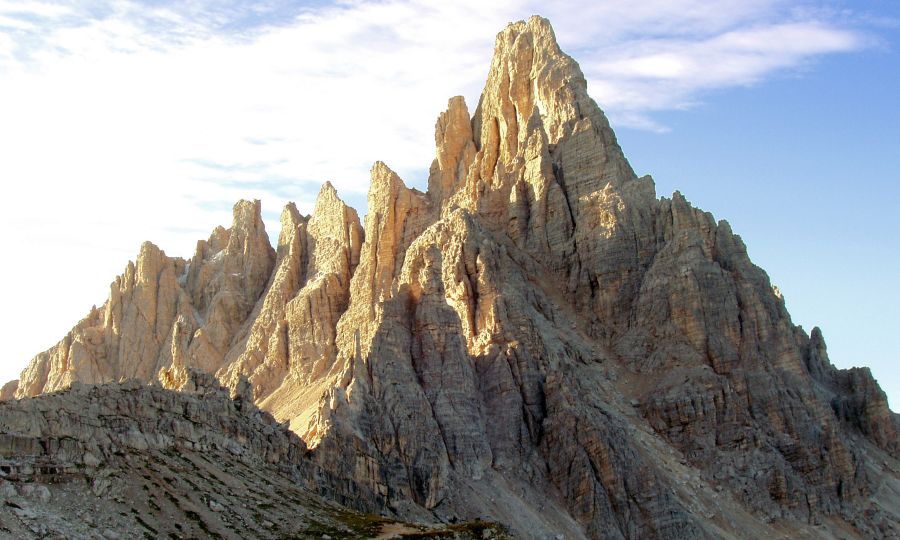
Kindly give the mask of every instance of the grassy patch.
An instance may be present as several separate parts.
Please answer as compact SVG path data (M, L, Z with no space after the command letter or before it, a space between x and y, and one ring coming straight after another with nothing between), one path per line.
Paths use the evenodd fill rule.
M373 536L378 534L384 524L388 522L384 517L372 514L364 514L352 512L341 512L335 517L343 524L355 533L363 535L368 535Z
M404 533L399 536L403 539L416 540L436 539L445 538L461 538L476 539L480 540L485 537L485 532L490 531L487 537L496 540L506 540L511 538L503 527L495 523L478 520L458 524L446 525L441 528L437 529L428 530L424 528L421 532L411 533Z

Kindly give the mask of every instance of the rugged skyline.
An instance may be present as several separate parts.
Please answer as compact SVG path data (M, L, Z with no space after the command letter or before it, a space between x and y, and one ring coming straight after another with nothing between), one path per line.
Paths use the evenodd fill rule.
M3 387L4 398L35 396L39 404L76 382L95 384L130 378L173 390L192 390L196 370L214 375L240 401L251 399L302 438L320 490L345 504L411 521L484 519L500 522L520 537L663 538L826 536L890 537L898 531L900 421L867 368L835 369L819 328L807 332L792 322L783 297L728 223L692 205L681 193L658 198L653 178L633 171L605 115L589 95L580 66L560 49L548 20L534 17L510 25L498 34L484 90L473 112L460 95L450 99L434 127L435 154L425 192L410 187L382 161L373 164L365 220L341 200L331 183L321 187L313 214L305 216L291 203L283 209L277 247L269 245L259 201L238 201L230 228L216 227L189 260L167 255L149 241L111 288L107 303L90 311L56 346L34 358L18 384ZM2 421L40 435L41 424L21 410ZM4 454L18 449L22 437L12 432ZM52 455L50 444L28 447Z
M563 46L580 59L592 93L606 109L638 174L653 173L661 195L680 189L696 204L730 220L748 241L752 255L781 287L796 322L824 328L838 365L871 365L890 394L900 378L891 368L900 362L890 345L899 290L890 281L899 270L896 213L898 164L892 143L900 137L893 97L898 92L895 14L882 3L742 2L723 4L713 13L693 1L643 3L641 11L608 2L578 8L501 2L466 24L435 24L465 19L470 8L457 2L437 13L421 2L393 2L347 6L274 2L256 12L217 1L190 4L103 2L58 3L6 2L0 7L0 88L4 157L0 171L17 203L0 217L13 234L9 250L34 264L7 265L0 280L3 297L21 309L2 316L2 335L12 346L0 367L12 378L35 352L50 346L89 305L104 300L109 281L149 238L170 254L189 257L196 239L218 224L228 225L231 203L239 198L260 198L274 243L279 209L289 199L309 213L321 182L330 179L344 198L364 215L368 168L374 159L389 162L409 184L424 190L430 151L429 125L449 94L463 94L474 108L496 27L538 11L552 18ZM335 85L368 88L367 100L352 99ZM52 260L82 261L89 249L91 265L69 263L63 273ZM142 205L132 205L129 196L141 185ZM878 253L878 265L850 264ZM37 289L18 285L27 281L55 284ZM318 118L318 112L343 111L343 116ZM345 66L344 71L321 70L323 64ZM328 31L309 32L312 23Z

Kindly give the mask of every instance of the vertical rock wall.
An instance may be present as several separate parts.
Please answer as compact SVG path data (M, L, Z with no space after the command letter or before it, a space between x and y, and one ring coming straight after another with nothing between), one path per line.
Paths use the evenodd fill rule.
M486 517L504 522L522 537L669 538L778 536L778 530L806 533L852 530L865 537L890 536L900 520L889 495L897 477L898 421L867 369L838 370L831 366L818 328L809 335L791 322L782 298L727 224L693 207L680 193L658 200L651 177L636 178L600 108L589 98L579 65L560 50L548 22L536 16L500 32L484 91L472 118L462 97L452 98L435 125L436 154L425 194L409 187L382 162L373 166L365 226L326 183L311 217L301 216L292 204L283 210L277 250L269 247L257 202L239 202L231 229L217 228L190 261L170 258L149 242L113 285L107 305L91 311L59 344L39 356L2 395L24 397L64 388L75 381L92 383L134 378L180 388L190 367L213 373L237 394L248 384L257 403L302 436L329 477L328 495L361 508L431 519Z

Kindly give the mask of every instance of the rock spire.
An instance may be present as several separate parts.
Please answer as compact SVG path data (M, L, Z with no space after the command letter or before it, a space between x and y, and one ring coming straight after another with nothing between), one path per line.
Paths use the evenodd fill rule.
M590 97L578 63L561 51L548 21L536 16L500 31L484 90L472 117L462 97L453 97L435 125L436 154L425 193L409 187L383 162L374 163L364 225L326 183L309 218L290 205L283 210L277 249L269 247L257 202L239 202L231 229L217 228L190 261L168 257L149 242L114 283L106 305L92 310L59 344L38 356L2 396L26 397L62 389L76 381L98 383L131 377L181 388L190 368L213 374L238 396L250 389L254 400L304 439L318 468L336 480L332 494L365 510L439 521L483 517L503 523L521 537L612 538L736 538L844 534L887 538L900 532L900 512L890 498L900 484L900 423L868 369L839 370L830 365L821 331L806 332L792 323L784 302L728 223L692 206L681 193L658 199L652 178L635 176L604 114Z

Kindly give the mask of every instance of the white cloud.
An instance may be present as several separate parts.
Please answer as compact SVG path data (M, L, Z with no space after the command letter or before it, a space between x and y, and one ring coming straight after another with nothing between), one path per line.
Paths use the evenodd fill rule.
M36 28L35 24L19 18L4 15L0 11L0 28L16 29L21 30L30 30Z
M593 96L609 110L614 120L635 127L653 127L652 112L685 108L695 103L706 91L753 84L781 70L800 66L820 55L858 50L868 44L868 40L854 32L833 28L818 22L776 24L736 29L706 37L693 39L677 38L644 39L636 43L616 44L607 51L581 63L592 86Z
M0 1L0 13L48 18L57 18L71 13L71 9L67 6L63 4L56 3L25 1Z
M289 12L277 2L247 10L214 2L173 3L152 8L121 0L93 3L0 2L0 173L8 200L0 225L14 233L10 248L17 263L4 264L0 284L6 304L21 307L2 313L6 358L18 368L27 357L58 339L91 304L103 302L107 284L146 239L152 239L171 253L188 256L200 233L230 220L229 205L239 198L261 198L270 217L290 198L308 212L321 181L330 180L358 207L364 200L370 164L380 158L421 187L433 153L433 122L451 95L464 94L472 110L489 65L494 36L506 23L539 11L553 21L562 45L582 63L594 95L616 124L659 130L652 112L688 106L712 89L749 84L823 54L853 50L865 45L862 36L813 10L800 13L783 1L728 0L714 8L697 0L563 3L461 1L441 3L423 1L350 2ZM269 220L270 233L277 235L276 222Z

